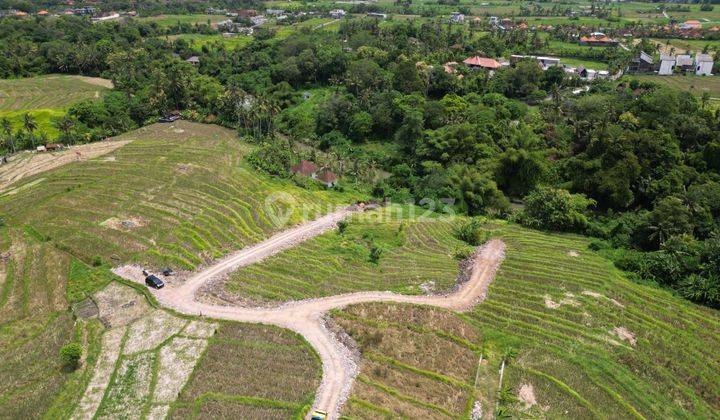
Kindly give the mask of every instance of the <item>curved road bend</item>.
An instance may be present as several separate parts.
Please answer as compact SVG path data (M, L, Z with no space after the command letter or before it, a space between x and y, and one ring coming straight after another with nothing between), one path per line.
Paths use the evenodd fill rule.
M402 295L389 292L362 292L291 302L272 308L252 308L214 305L195 301L195 295L198 289L212 279L225 275L243 266L249 265L335 227L337 222L351 213L351 209L345 209L276 234L267 240L229 255L210 266L194 274L183 284L152 291L160 304L182 313L243 322L270 324L290 329L302 335L318 353L322 361L323 373L321 384L316 394L314 408L327 411L331 419L337 418L341 407L348 395L358 368L349 356L350 351L335 338L324 326L322 317L328 310L366 302L391 302L430 305L457 311L464 311L483 301L497 269L504 258L505 244L497 239L487 242L477 254L469 280L449 295L414 296ZM133 281L144 282L139 268L137 274L130 276L124 271L123 276Z

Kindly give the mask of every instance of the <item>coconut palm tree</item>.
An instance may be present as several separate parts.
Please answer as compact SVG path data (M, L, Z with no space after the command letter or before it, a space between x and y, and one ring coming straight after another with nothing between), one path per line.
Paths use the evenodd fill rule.
M23 117L23 126L30 136L33 148L35 145L35 139L34 132L38 127L37 123L33 117L29 113L25 113Z

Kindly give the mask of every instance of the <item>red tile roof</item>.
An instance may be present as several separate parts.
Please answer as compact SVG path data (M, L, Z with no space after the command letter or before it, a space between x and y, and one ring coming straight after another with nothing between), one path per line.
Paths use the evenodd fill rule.
M322 181L327 183L330 182L334 182L337 178L336 174L329 170L324 170L318 177L318 179Z
M464 59L464 63L469 66L481 67L489 69L497 69L501 67L501 64L496 60L490 58L475 56L476 57L471 57L465 60Z
M580 42L587 43L611 43L615 42L614 40L606 36L593 36L585 37L585 36L580 38Z
M310 176L317 172L318 168L315 164L309 161L305 160L301 160L300 164L291 167L291 171L295 173L299 173L306 176Z

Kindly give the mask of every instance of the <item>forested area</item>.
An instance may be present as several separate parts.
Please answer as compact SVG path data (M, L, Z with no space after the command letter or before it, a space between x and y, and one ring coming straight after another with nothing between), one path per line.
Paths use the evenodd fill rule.
M105 138L141 126L168 112L180 110L187 119L224 124L262 146L253 158L257 167L278 175L287 175L287 164L298 155L285 145L300 142L333 159L345 182L394 201L449 203L455 211L512 219L533 228L583 233L599 238L592 246L612 257L620 268L633 272L637 279L671 287L690 300L716 307L720 306L720 114L706 102L691 95L627 79L594 83L588 94L570 95L567 88L580 84L557 67L544 71L532 60L494 73L458 68L455 73L445 71L442 64L479 53L489 56L532 50L541 41L515 31L478 35L438 22L397 22L381 27L376 20L355 19L344 21L338 32L301 30L285 39L277 39L272 30L260 30L248 46L232 51L217 45L194 50L185 41L166 41L167 28L136 22L89 25L79 17L48 20L0 20L0 77L19 77L56 72L103 76L113 80L116 89L99 101L84 101L71 107L61 132L67 143ZM33 130L27 127L16 132L3 130L4 148L33 145ZM201 57L198 67L183 61L192 54ZM388 176L374 177L366 168L382 169ZM522 203L519 210L513 210L512 202Z

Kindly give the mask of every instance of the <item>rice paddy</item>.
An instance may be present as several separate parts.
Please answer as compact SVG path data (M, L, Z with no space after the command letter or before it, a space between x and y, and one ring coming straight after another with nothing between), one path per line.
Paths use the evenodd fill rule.
M434 309L435 316L456 318L452 321L435 322L431 327L422 317L408 315L410 308L373 306L368 308L354 307L335 315L345 322L355 340L373 343L363 357L368 361L361 373L361 385L355 388L346 412L402 415L418 409L440 412L441 407L456 416L465 405L456 403L434 406L433 399L449 386L441 375L451 375L456 381L456 390L467 389L463 401L469 405L473 389L485 412L493 412L496 403L505 415L518 416L530 415L551 418L630 418L711 418L720 410L720 387L716 380L720 362L713 350L719 343L720 316L717 311L691 304L665 291L629 282L607 261L587 249L587 239L568 235L550 235L504 224L488 226L494 236L502 237L508 245L507 256L485 302L466 315L445 315ZM457 347L465 346L467 355L463 358L455 351L445 350L424 361L421 351L410 344L424 339L407 337L425 334L441 338ZM389 380L397 372L424 372L424 376L434 378L434 383L421 386L421 395L413 397ZM532 385L537 402L529 408L517 398L524 385ZM514 356L508 359L502 391L498 394L498 368L510 349ZM569 293L574 303L553 308L544 304L545 294L561 302ZM617 326L632 334L635 344L614 334ZM476 369L480 354L489 363ZM473 387L475 373L484 386ZM431 350L441 348L436 344L428 346ZM474 329L474 338L467 330Z
M486 413L495 411L496 403L502 413L513 416L643 418L711 418L720 410L720 385L716 380L720 362L714 350L720 343L720 313L690 303L663 290L629 281L607 260L588 249L588 239L579 236L541 233L503 222L487 223L487 232L507 242L507 255L485 301L471 312L459 315L438 310L379 304L353 306L332 315L360 345L363 359L362 369L344 412L348 417L467 417L477 401ZM451 285L457 274L457 262L452 257L456 243L452 219L422 223L385 217L382 222L351 221L344 233L330 232L233 275L226 287L255 300L274 300L328 295L352 290L387 289L418 294L420 284L432 280L440 292ZM368 262L362 238L372 237L387 249L377 267ZM503 360L507 361L501 389L498 372ZM397 241L398 225L405 223L403 241Z

